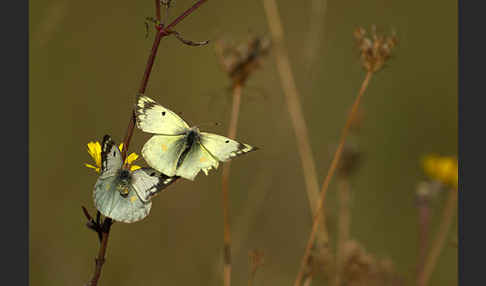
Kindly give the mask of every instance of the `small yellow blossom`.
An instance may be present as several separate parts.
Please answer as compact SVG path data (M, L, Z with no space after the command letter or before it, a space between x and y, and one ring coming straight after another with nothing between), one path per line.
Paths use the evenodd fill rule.
M453 187L457 190L458 184L458 168L457 159L453 157L442 156L434 155L429 155L424 158L422 163L425 174L432 179L436 180L442 183Z
M101 145L99 141L94 142L90 141L87 145L89 155L92 157L95 162L95 165L93 165L85 163L86 167L94 169L95 171L99 173L100 172L101 164ZM140 166L136 165L131 165L139 156L135 153L131 153L125 160L125 164L129 166L130 166L130 171L133 171L141 168ZM123 144L122 142L119 146L120 153L121 152L123 148Z

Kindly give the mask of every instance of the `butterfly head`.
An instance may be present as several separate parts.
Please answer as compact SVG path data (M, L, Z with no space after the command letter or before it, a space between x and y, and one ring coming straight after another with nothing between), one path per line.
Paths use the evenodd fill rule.
M129 188L131 181L132 176L129 170L122 168L118 173L118 183L117 188L120 193L120 194L122 197L126 197L127 196L129 192Z

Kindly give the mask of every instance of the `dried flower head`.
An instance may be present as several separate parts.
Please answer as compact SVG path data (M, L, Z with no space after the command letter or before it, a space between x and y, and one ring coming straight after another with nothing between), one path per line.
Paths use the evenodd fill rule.
M386 286L401 285L401 282L394 269L392 261L388 259L378 259L368 252L356 241L351 240L346 242L343 250L344 254L343 277L344 281L343 285L356 286L372 285L379 286Z
M101 164L101 146L100 142L96 141L97 142L89 142L87 145L87 150L89 154L93 159L95 163L95 165L93 165L85 163L86 167L94 169L95 171L99 173L100 172ZM135 153L131 153L125 160L125 164L129 166L130 166L130 170L133 171L141 168L140 166L136 165L131 165L137 158L138 160L138 155ZM123 144L122 142L119 146L120 152L121 152L123 148Z
M362 160L362 153L359 149L357 145L352 143L352 142L347 141L343 147L343 151L339 165L338 174L342 177L348 177L354 174L359 167Z
M253 273L256 269L264 264L264 255L263 251L256 249L249 251L249 262Z
M391 36L387 36L381 35L376 32L376 27L373 25L371 28L370 36L367 37L365 28L359 27L354 31L354 37L358 46L360 53L361 62L366 71L371 72L376 72L383 68L386 62L391 56L392 51L394 47L398 44L398 39L395 33L393 31Z
M232 80L233 85L243 85L252 72L261 66L261 61L262 57L268 54L270 47L270 41L267 37L250 36L247 42L238 45L221 40L217 41L215 45L216 52L218 55L220 63L224 70Z

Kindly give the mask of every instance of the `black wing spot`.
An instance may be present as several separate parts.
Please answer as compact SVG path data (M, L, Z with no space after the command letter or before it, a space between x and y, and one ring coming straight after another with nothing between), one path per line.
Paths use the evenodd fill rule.
M165 116L166 112L164 110L162 113L162 116Z
M114 157L116 157L116 151L114 151L113 154Z
M151 177L152 175L152 177L156 175L155 171L154 173L153 171L150 175Z
M227 140L226 139L225 143L229 143L231 141Z

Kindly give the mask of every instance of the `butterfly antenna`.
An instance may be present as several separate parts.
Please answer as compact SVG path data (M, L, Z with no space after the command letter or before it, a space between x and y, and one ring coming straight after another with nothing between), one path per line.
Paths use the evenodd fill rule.
M207 123L199 124L198 127L209 126L219 126L222 124L218 122L205 122Z

